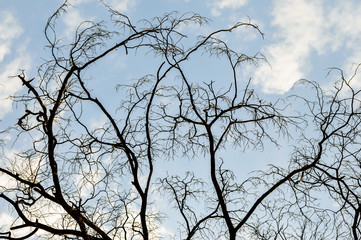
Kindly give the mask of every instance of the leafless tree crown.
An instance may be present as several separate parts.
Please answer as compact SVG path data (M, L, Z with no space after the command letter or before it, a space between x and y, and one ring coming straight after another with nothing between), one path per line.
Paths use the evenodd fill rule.
M2 225L0 239L110 239L257 239L360 239L361 202L360 113L360 91L352 87L352 80L357 74L347 79L339 68L330 71L339 72L340 79L331 90L325 91L317 83L305 80L299 81L296 88L307 89L307 96L296 95L283 100L268 100L257 95L251 81L240 76L239 71L244 64L255 64L266 59L260 53L250 56L234 51L221 36L239 28L251 28L263 36L258 27L250 22L240 22L231 27L214 31L207 35L195 37L187 35L186 27L190 25L204 26L209 20L197 14L189 13L181 15L175 12L159 17L134 23L125 15L105 5L115 29L103 22L85 22L77 28L73 41L69 43L57 37L57 19L65 13L68 6L66 1L49 19L44 30L51 58L39 67L38 75L30 80L23 70L16 78L24 84L24 90L12 98L18 106L23 106L24 112L20 115L16 126L11 126L2 133L16 136L12 152L3 151L0 173L9 181L0 185L0 197L7 205L15 220L9 229ZM154 56L154 62L150 62L153 71L137 80L128 80L119 77L118 93L111 102L103 100L106 96L97 94L96 88L86 76L91 69L116 51L118 55ZM269 159L269 168L243 175L236 174L243 164L251 164L256 159L240 159L244 151L262 151L266 143L278 147L280 139L292 139L296 142L287 166L278 166L276 159ZM219 57L227 67L229 73L223 80L193 79L189 66L210 57ZM205 177L198 173L199 169L178 169L177 173L162 171L162 164L181 161L186 165L200 158ZM235 149L240 154L229 159L228 149ZM303 106L299 112L293 111L293 105ZM235 160L239 162L234 168L228 163ZM163 232L164 226L176 226ZM3 141L4 150L9 143ZM103 83L108 75L104 74Z

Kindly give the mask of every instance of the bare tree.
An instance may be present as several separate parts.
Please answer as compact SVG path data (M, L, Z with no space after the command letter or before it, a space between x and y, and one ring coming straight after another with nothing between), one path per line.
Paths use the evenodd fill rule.
M3 154L4 163L0 172L11 180L1 187L0 197L7 202L16 218L11 227L0 234L0 239L52 238L69 239L160 239L159 227L171 218L168 207L160 205L159 194L164 195L177 214L178 231L168 238L191 239L340 239L360 238L360 206L359 108L358 92L343 75L333 91L325 92L316 83L303 80L299 84L315 90L314 99L295 97L307 106L307 111L297 115L291 112L287 101L268 101L258 96L252 87L251 80L245 81L238 76L238 70L243 63L254 64L265 59L260 53L250 56L236 52L220 36L237 28L248 27L263 35L255 24L241 22L229 28L217 30L194 41L181 29L188 24L205 25L209 20L196 14L171 13L135 24L126 16L106 6L116 30L101 22L85 22L77 28L73 42L65 44L57 35L57 19L65 13L68 6L66 1L49 19L44 30L52 58L40 66L38 76L29 80L24 71L16 77L23 83L25 90L13 98L15 102L24 106L24 112L19 118L17 126L11 126L6 132L17 136L14 145L21 145L22 149L13 154ZM154 71L135 81L119 83L118 106L110 105L92 90L91 83L85 76L91 68L117 50L127 56L131 52L154 54ZM241 151L249 149L261 151L267 141L277 146L280 138L293 136L301 126L313 128L311 136L301 134L287 169L272 164L267 171L259 171L250 176L238 176L230 166L223 152L233 147ZM193 79L186 66L193 56L221 58L229 65L230 75L221 85L212 80L203 82ZM203 157L209 178L198 177L195 171L172 174L157 172L163 161L179 161L183 158L195 158ZM336 210L328 205L322 206L325 196L338 204ZM94 115L103 120L95 126L88 119Z

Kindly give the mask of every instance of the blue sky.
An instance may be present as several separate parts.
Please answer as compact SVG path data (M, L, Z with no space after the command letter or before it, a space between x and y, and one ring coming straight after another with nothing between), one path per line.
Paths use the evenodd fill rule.
M262 91L269 94L284 94L288 92L295 81L301 78L305 78L318 81L323 84L327 84L325 77L327 67L339 67L349 71L361 58L361 3L356 0L337 1L333 0L324 1L290 0L257 1L241 0L221 0L217 1L207 0L198 1L192 0L162 0L152 1L130 0L110 0L105 1L116 9L126 13L133 19L137 20L161 15L165 12L176 11L183 12L194 11L213 20L204 31L228 26L239 21L248 21L248 16L253 23L257 24L265 35L264 40L254 32L241 30L236 31L226 38L230 41L239 41L235 46L242 50L246 50L254 53L260 51L266 56L270 64L263 63L256 69L246 69L246 73L253 77L253 83ZM21 88L19 82L8 78L8 76L16 75L20 69L24 69L29 73L35 74L36 69L47 55L44 45L43 29L47 19L62 2L45 0L27 1L14 0L16 1L0 1L0 85L0 118L11 112L11 101L3 100ZM104 13L99 11L99 4L94 0L72 0L73 8L69 8L67 17L62 20L64 28L62 32L63 36L70 37L77 25L84 20L105 18Z
M241 70L245 77L252 77L254 87L259 91L272 97L278 97L287 96L295 82L302 78L316 81L326 88L332 85L335 79L326 77L328 67L339 67L345 70L346 75L351 74L356 64L361 63L361 2L357 0L345 0L341 1L331 0L206 0L106 0L105 2L117 10L125 13L135 21L156 16L175 10L181 13L192 11L207 17L211 20L210 24L204 27L201 32L191 26L186 30L195 35L210 32L218 28L227 27L239 21L250 21L257 25L264 34L264 39L254 31L247 29L236 30L222 37L237 50L253 54L260 52L264 54L269 63L261 62L258 67L247 66ZM0 131L19 115L8 97L23 88L17 78L8 78L18 74L23 68L29 77L36 76L37 68L49 55L45 48L44 27L48 18L63 1L38 0L28 1L14 0L10 1L0 0L0 120ZM102 10L97 0L71 0L74 7L68 8L68 14L59 21L59 34L64 38L71 38L78 24L85 20L98 20L106 18L106 12ZM152 66L148 66L147 60L135 60L144 67L140 71L134 61L119 57L110 56L106 63L111 71L105 73L98 70L96 65L91 75L98 86L97 91L101 92L114 83L110 82L100 85L97 78L100 74L104 77L111 76L117 72L124 74L125 78L132 79L140 76L148 71ZM200 69L206 70L209 66L204 62L198 66L194 66L194 76L201 77L204 72L195 70ZM361 86L361 79L355 79L354 86ZM277 151L269 153L277 157ZM0 214L0 222L6 216Z

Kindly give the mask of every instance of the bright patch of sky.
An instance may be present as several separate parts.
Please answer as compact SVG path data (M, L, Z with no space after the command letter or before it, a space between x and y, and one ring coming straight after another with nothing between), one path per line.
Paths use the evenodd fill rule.
M28 54L26 54L26 43L16 44L15 41L21 36L24 31L22 27L14 14L10 12L0 10L0 32L2 33L0 36L0 119L6 115L7 113L11 111L11 101L8 97L16 91L20 89L21 85L19 81L14 81L8 77L16 75L21 68L28 68L30 60ZM6 57L10 55L14 57Z
M284 93L288 91L297 79L303 78L307 78L312 75L312 71L319 71L328 67L333 67L350 68L352 64L359 63L361 58L359 42L361 41L361 17L358 13L361 9L361 4L356 1L318 1L296 0L276 0L270 13L272 17L271 25L275 31L272 35L272 43L262 47L262 51L268 59L270 64L263 64L256 70L255 77L255 83L261 86L264 91L270 93ZM322 56L326 56L336 52L341 53L346 50L350 55L332 62L332 60L322 65L317 65L313 64L315 58Z
M220 1L215 1L209 4L208 6L210 6L212 15L217 17L218 16L222 15L222 11L229 9L236 10L244 6L248 1L249 0L222 0Z

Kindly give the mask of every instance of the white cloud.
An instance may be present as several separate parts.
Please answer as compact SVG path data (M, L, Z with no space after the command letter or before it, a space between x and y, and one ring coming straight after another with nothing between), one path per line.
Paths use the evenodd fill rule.
M78 5L85 3L91 2L93 0L74 0L70 1L71 5L75 6Z
M329 26L332 28L332 32L334 37L332 38L333 44L335 50L343 44L345 44L349 47L359 46L359 42L361 34L361 17L360 13L361 9L361 3L356 1L355 2L349 1L344 1L333 8L329 13L327 21Z
M258 84L262 86L263 91L275 93L283 93L291 88L295 81L303 77L303 73L307 70L307 59L313 51L323 52L324 43L320 37L323 33L322 27L324 23L322 17L322 6L314 2L311 4L304 0L276 0L274 9L272 13L273 17L272 25L276 26L279 30L276 36L280 41L265 47L264 53L271 64L272 68L266 63L261 64L254 77L254 83Z
M324 55L334 51L339 50L343 47L354 49L358 49L358 45L361 39L361 17L358 13L361 9L361 5L345 1L333 6L329 6L326 1L294 0L275 0L272 14L273 18L272 25L279 29L275 34L276 41L264 48L263 52L266 56L272 68L266 63L260 65L254 76L254 83L260 85L263 91L270 93L283 93L289 90L295 82L301 78L307 77L307 73L311 70L312 62L311 56L315 54ZM360 56L352 56L353 60Z
M213 16L219 16L221 15L221 11L228 8L234 10L238 9L242 7L246 4L247 4L248 0L220 0L222 1L217 0L210 4L211 8L211 12Z
M10 112L12 107L12 101L8 98L16 92L21 89L21 83L19 79L9 78L11 76L18 74L20 69L26 69L30 67L30 56L26 53L25 44L20 46L13 47L14 41L17 38L22 34L23 30L14 17L11 13L7 12L0 12L0 32L5 34L0 35L0 119ZM14 59L6 64L3 63L5 56L11 54L11 49L17 49Z
M11 177L10 177L7 175L3 173L0 173L0 188L7 188L5 189L15 188L16 186L16 181ZM0 223L1 222L3 221L0 221ZM1 216L0 218L1 219Z
M1 213L0 216L0 224L1 222L0 229L2 230L6 230L10 227L14 220L12 216L6 213Z
M5 56L11 52L10 49L13 40L20 36L23 32L23 30L19 25L14 17L10 12L0 11L0 32L2 33L0 36L0 63L2 62Z
M136 6L137 2L136 0L108 0L108 5L109 3L111 7L120 12L127 12L129 11Z
M347 1L340 3L336 7L330 11L328 20L329 24L332 28L332 50L337 50L345 46L352 53L347 58L344 63L342 67L345 71L346 79L350 79L355 72L355 69L359 63L361 63L361 15L359 14L361 11L361 4L354 2ZM361 87L361 77L359 72L352 81L353 87Z
M67 9L67 14L63 17L63 21L65 24L66 25L65 36L69 38L73 37L76 30L79 26L79 25L85 21L85 18L82 17L79 10L73 7L69 7L71 8Z
M12 101L9 97L14 94L21 89L22 85L20 80L16 78L11 78L8 76L16 75L20 69L28 69L30 66L30 58L27 54L23 56L21 56L5 65L4 68L0 68L0 119L10 112L12 108Z

